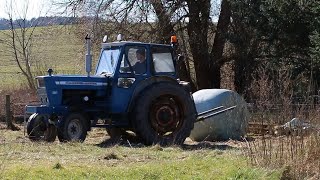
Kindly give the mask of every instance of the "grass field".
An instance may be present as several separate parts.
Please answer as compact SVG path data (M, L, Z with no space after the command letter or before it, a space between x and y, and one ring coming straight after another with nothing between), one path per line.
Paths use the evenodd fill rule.
M53 68L56 73L70 73L75 74L83 72L84 66L84 41L78 37L74 34L72 29L68 26L54 26L50 27L40 27L36 28L34 35L32 51L31 56L31 66L33 71L37 74L45 73L48 68ZM0 43L0 89L4 88L8 88L12 87L17 88L25 84L24 76L22 75L15 62L9 48L2 43ZM0 31L0 39L6 39L6 34L10 32L6 31Z
M111 145L108 141L107 133L101 129L96 129L92 132L84 143L60 143L57 141L53 143L40 143L32 142L23 136L23 131L9 131L2 129L0 133L0 177L4 179L279 179L281 174L281 170L270 170L262 168L257 168L247 164L247 160L240 148L234 148L226 143L201 143L197 144L191 143L186 144L180 147L162 147L156 146L146 147L141 144L126 142L119 143L115 145Z

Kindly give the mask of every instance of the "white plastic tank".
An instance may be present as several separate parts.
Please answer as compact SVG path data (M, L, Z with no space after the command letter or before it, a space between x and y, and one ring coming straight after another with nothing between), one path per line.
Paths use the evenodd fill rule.
M221 141L231 139L241 139L246 133L248 125L249 114L246 103L240 95L233 91L225 89L204 89L193 93L193 96L197 111L199 113L212 109L216 107L223 106L220 110L231 107L236 105L236 107L232 109L209 118L194 124L194 128L191 133L190 138L195 141Z

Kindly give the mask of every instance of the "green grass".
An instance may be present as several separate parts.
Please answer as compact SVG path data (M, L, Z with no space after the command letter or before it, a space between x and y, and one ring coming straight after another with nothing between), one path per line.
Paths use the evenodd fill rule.
M34 143L25 138L22 131L13 132L0 129L0 177L4 179L279 179L280 174L280 170L271 170L260 168L255 168L248 164L240 149L234 149L222 150L209 148L198 148L194 145L190 145L189 150L179 147L166 147L164 148L157 146L146 147L138 144L133 147L122 145L117 145L106 147L99 146L100 143L107 139L106 133L102 130L97 129L92 132L84 143L60 143L57 141L53 143Z
M31 66L36 75L42 74L39 72L45 73L48 68L54 68L55 73L72 74L76 74L83 73L84 65L84 43L83 39L75 35L73 27L67 26L49 26L47 27L37 27L35 31L33 41ZM14 60L12 54L9 53L10 49L6 46L0 42L0 89L10 87L19 87L26 84L24 78ZM10 32L2 30L0 33L0 39L6 39L6 34Z

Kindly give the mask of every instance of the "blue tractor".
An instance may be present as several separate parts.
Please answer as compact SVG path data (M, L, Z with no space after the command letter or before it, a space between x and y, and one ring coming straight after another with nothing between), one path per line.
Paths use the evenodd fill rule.
M116 138L130 131L134 133L147 144L153 144L158 143L163 145L183 143L190 133L197 118L197 114L188 82L180 81L177 75L177 56L175 52L176 37L172 37L173 41L171 45L123 41L119 35L116 42L107 42L107 38L104 38L98 63L94 75L90 75L91 66L90 39L86 37L87 52L86 57L86 69L87 75L54 75L52 70L48 69L48 75L36 77L38 86L37 91L41 104L26 106L26 114L31 114L26 125L28 136L32 141L43 140L53 143L58 135L60 142L73 141L84 141L92 127L101 127L106 128L111 138Z

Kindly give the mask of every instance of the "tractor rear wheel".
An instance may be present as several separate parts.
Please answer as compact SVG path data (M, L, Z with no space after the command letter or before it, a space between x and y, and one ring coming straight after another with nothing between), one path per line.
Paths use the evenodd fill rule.
M62 122L58 130L58 137L60 142L75 141L83 142L85 139L87 135L88 126L87 125L87 121L84 115L83 115L79 113L70 113Z
M133 111L134 117L133 123L135 130L140 137L142 137L147 145L154 144L166 145L177 144L183 144L185 140L190 134L191 130L193 129L196 116L196 112L193 100L191 94L183 89L180 85L167 82L161 82L153 85L141 93L141 94L136 101L135 107Z
M27 124L27 132L28 136L31 141L39 141L43 140L49 142L54 142L56 138L57 132L57 130L55 126L47 123L48 117L49 116L44 115L40 115L36 113L33 113L29 118Z

